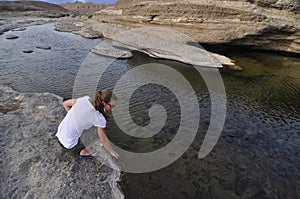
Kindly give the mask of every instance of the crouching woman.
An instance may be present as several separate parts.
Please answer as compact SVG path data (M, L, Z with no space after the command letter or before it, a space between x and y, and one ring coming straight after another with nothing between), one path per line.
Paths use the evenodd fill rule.
M65 117L60 124L57 131L56 135L60 143L67 149L71 149L77 145L80 137L85 129L88 129L94 126L97 127L99 137L101 142L104 147L113 157L118 158L119 154L111 147L109 139L107 138L106 131L107 121L108 117L107 113L110 112L116 103L116 99L113 95L111 90L106 89L101 91L97 91L94 99L90 99L90 97L86 96L76 99L70 99L65 101L63 105L67 113ZM96 154L92 146L99 140L97 139L80 151L80 157L95 157Z

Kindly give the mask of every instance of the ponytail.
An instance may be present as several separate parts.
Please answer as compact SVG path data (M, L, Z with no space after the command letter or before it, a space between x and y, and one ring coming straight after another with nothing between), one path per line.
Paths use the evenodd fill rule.
M109 118L107 113L106 113L104 109L104 104L103 106L102 102L109 103L111 101L112 95L112 91L107 89L105 89L101 91L96 91L94 103L94 108L98 111L104 116L107 121L108 119Z

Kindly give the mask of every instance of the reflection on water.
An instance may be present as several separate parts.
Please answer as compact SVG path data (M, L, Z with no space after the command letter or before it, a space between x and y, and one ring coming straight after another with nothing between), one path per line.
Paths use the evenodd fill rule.
M300 59L296 58L253 52L245 53L228 53L244 70L238 72L225 69L220 70L225 86L227 97L227 115L225 124L221 137L211 153L203 159L198 159L198 153L210 122L210 98L205 83L195 69L191 66L172 61L153 59L141 53L134 53L133 59L113 61L98 82L100 88L106 87L113 88L122 75L131 69L146 63L161 63L170 66L181 73L190 82L198 97L200 111L201 115L197 135L191 146L183 156L167 167L157 171L143 174L124 174L122 185L126 198L296 198L300 198L300 158L299 154L300 148L300 112ZM52 92L67 98L71 97L73 83L79 68L91 48L100 42L100 40L87 40L75 35L64 33L59 33L51 30L49 24L38 27L31 27L27 31L18 33L21 38L13 41L4 39L5 35L0 35L0 69L1 83L11 84L16 90L34 92ZM112 119L108 134L113 143L126 150L137 152L148 152L161 148L169 143L174 137L179 127L181 109L178 100L168 89L162 86L150 84L137 89L131 98L130 113L133 120L140 126L144 126L151 122L148 115L151 104L156 103L163 105L167 113L167 121L161 132L150 138L143 139L131 137L119 129ZM51 51L37 50L34 46L43 44L53 46ZM22 49L34 49L32 54L23 54Z
M300 59L277 56L263 53L251 53L245 54L230 54L236 61L238 65L243 66L244 70L239 72L222 69L221 73L224 81L227 97L227 117L222 135L213 151L205 159L198 159L197 156L209 124L210 114L210 99L204 83L193 68L176 62L161 60L153 60L140 54L138 58L132 59L129 63L133 67L143 62L160 62L170 65L183 74L192 84L199 97L199 101L201 113L201 119L197 136L194 142L187 152L179 159L168 167L155 172L144 174L126 174L123 178L125 195L129 198L253 198L298 198L300 193L298 191L300 170L299 159L299 133L300 125L299 110L300 84L300 64ZM154 136L153 140L139 144L138 140L131 139L124 136L119 140L120 134L112 138L119 141L120 146L131 149L138 148L145 148L152 145L153 151L157 146L161 147L168 143L176 130L176 125L174 129L168 128L161 134Z

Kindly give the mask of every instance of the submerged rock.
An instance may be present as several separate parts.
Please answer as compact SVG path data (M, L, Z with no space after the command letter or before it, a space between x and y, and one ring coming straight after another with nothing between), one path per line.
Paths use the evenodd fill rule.
M20 37L16 35L8 35L4 38L11 40L14 39L18 39Z
M58 143L55 135L58 125L66 113L61 105L62 98L53 94L47 93L19 93L6 86L0 86L0 143L1 147L0 156L1 171L0 194L0 198L61 198L65 197L70 198L123 198L116 183L119 179L120 175L119 171L106 166L98 160L78 159L79 152L83 146L79 144L72 152L62 148Z
M36 46L36 48L44 50L51 50L51 46Z
M21 52L26 53L32 53L34 51L32 50L24 50Z

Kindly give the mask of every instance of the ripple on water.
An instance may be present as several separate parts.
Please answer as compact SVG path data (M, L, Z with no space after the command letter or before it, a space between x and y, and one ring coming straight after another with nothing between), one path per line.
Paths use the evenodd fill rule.
M100 43L100 40L89 40L74 34L58 32L53 29L53 24L44 24L46 25L33 26L22 32L17 32L19 37L18 40L6 40L5 37L6 33L0 36L0 55L1 59L0 68L0 84L11 84L17 91L36 92L51 92L65 97L70 95L74 79L81 64L89 52L90 49ZM51 46L51 50L36 49L36 46ZM21 52L25 49L29 49L33 50L33 53L28 54Z

